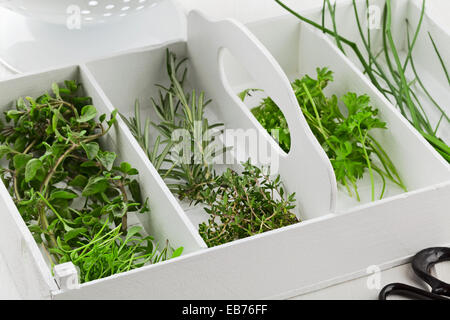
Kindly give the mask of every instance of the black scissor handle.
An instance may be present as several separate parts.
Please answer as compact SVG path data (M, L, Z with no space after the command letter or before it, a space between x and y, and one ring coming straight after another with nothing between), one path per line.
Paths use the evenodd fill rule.
M415 255L412 262L412 267L417 276L428 284L432 288L431 292L435 294L450 297L450 284L440 280L430 274L431 267L439 262L450 261L450 248L442 247L435 247L422 250Z
M414 287L405 284L399 283L393 283L388 285L387 285L380 291L379 296L379 300L387 300L388 296L392 295L396 295L405 297L413 299L428 300L450 300L437 294Z

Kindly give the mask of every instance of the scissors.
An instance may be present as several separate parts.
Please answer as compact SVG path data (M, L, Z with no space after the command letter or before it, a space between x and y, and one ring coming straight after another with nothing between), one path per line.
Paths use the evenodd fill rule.
M400 283L392 283L385 286L379 293L379 300L387 300L387 297L391 295L397 295L413 299L434 300L445 300L450 301L450 284L447 283L438 279L431 274L431 268L439 262L450 261L450 248L442 247L435 247L422 250L414 256L411 263L414 273L421 279L431 287L431 291L428 291L404 284Z

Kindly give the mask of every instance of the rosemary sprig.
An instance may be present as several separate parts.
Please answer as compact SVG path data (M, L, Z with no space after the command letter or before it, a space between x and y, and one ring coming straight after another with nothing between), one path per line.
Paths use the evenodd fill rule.
M172 192L178 195L180 199L187 199L193 202L201 199L199 193L205 183L213 182L215 178L212 166L211 159L226 151L225 148L211 153L210 150L217 150L210 147L216 142L216 135L207 138L204 134L217 129L220 134L223 129L223 123L215 123L211 125L204 116L204 110L211 101L205 99L205 95L202 91L197 97L195 89L188 93L184 90L184 84L187 73L186 58L178 61L175 54L167 51L167 73L171 85L167 88L159 84L159 102L152 98L152 107L159 119L158 123L153 122L148 118L146 119L144 129L140 128L141 120L138 102L136 105L134 118L127 119L123 117L135 137L147 154L149 158L164 179L168 181L168 185ZM157 129L156 141L151 150L148 144L151 126ZM164 148L162 152L158 153L160 148ZM181 77L176 76L181 73Z
M189 92L184 88L187 68L182 69L185 59L178 62L174 54L167 50L167 73L171 84L167 88L160 85L159 101L152 100L152 107L158 116L159 122L155 123L147 119L144 129L140 128L141 123L139 107L135 111L135 117L125 121L153 163L166 163L166 168L157 165L159 172L173 193L193 204L202 204L210 218L207 222L200 224L199 231L208 246L214 246L285 226L299 221L291 211L295 206L294 194L289 195L285 194L279 176L274 180L262 173L262 169L251 164L250 160L243 164L244 169L241 174L229 169L219 175L214 168L213 158L224 153L227 149L222 147L210 148L218 141L217 135L223 132L223 123L210 124L204 114L205 108L210 102L201 91L199 95L195 90ZM150 125L155 128L156 142L151 149L148 144L150 131ZM178 129L187 134L179 141ZM154 157L161 148L170 150ZM188 146L179 153L178 146ZM212 135L208 133L212 130L216 130ZM207 134L199 136L199 132Z

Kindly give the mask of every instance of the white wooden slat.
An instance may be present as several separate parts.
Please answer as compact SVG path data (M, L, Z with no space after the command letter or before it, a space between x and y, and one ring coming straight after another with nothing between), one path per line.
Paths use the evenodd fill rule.
M246 28L232 20L214 21L210 20L195 10L188 15L188 50L200 87L215 99L219 106L218 112L229 129L251 129L266 132L244 104L231 89L225 78L224 64L222 55L223 49L228 49L231 53L244 67L261 89L276 102L285 115L291 133L291 149L287 155L283 152L278 152L279 172L286 189L290 193L295 192L300 214L303 219L318 217L335 210L337 188L335 176L331 164L322 148L316 140L300 110L298 103L288 79L276 61L264 47ZM267 139L273 140L267 134Z
M1 208L0 213L1 217L0 232L0 251L5 262L9 270L18 292L22 298L27 299L50 298L50 291L58 288L52 277L50 270L39 248L20 215L13 201L3 183L4 182L0 182L0 204ZM24 76L17 76L10 80L0 81L0 106L5 110L12 106L15 99L22 96L33 96L41 94L50 88L52 81L60 82L66 79L70 79L76 75L77 67L67 67L62 69Z

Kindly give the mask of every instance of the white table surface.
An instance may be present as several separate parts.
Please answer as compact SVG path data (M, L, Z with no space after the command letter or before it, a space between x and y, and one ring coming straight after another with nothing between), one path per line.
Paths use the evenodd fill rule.
M198 9L203 11L211 16L218 18L234 18L244 23L254 21L258 19L279 15L284 12L271 0L173 0L183 7L186 12L193 9ZM291 299L376 299L380 290L376 286L370 285L374 283L374 274L370 275L305 294ZM424 284L416 278L411 269L409 264L382 271L379 275L381 287L392 282L400 282L417 286L423 286ZM10 271L0 253L0 299L19 299L21 298L10 278ZM444 27L450 29L450 21L449 17L450 7L450 1L446 0L427 0L427 9L429 14ZM320 5L323 1L315 0L285 0L286 3L296 8L300 7L304 9ZM437 274L444 280L450 281L450 263L440 264ZM0 80L13 76L12 72L0 64Z

